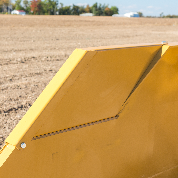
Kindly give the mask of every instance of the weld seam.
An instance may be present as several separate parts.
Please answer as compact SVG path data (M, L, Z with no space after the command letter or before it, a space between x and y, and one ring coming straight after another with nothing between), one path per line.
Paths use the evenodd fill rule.
M36 140L39 139L44 138L58 134L60 134L66 132L72 131L86 127L91 126L98 124L100 124L104 122L112 121L113 120L118 119L119 115L118 113L116 116L108 118L102 119L96 121L90 122L83 124L71 127L69 127L65 129L58 130L53 132L50 132L46 134L43 134L33 137L32 140Z
M162 56L158 57L156 56L159 55L160 51L161 53L162 48L158 50L158 51L149 64L143 73L140 78L137 82L132 90L128 96L124 103L125 104L132 94L139 86L142 82L147 76L157 63L160 59L161 57Z

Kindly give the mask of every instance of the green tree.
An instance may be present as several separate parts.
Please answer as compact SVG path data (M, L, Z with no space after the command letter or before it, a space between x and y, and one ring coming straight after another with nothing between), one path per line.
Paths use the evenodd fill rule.
M64 9L64 14L62 15L71 15L71 6L65 6Z
M143 13L141 12L137 12L139 16L139 17L143 17Z
M57 8L58 4L58 0L49 0L50 4L49 2L50 6L51 12L52 15L56 15Z
M106 15L105 9L109 6L107 5L103 4L105 5L99 4L98 6L98 3L96 3L94 4L93 5L91 8L92 13L96 16L102 16Z
M25 9L29 6L29 4L28 0L23 0L23 4Z
M91 9L89 5L87 5L85 9L86 14L87 13L90 13L91 11Z
M102 5L102 15L105 16L106 14L105 10L108 6L109 5L104 5L106 4Z
M119 14L119 10L116 6L112 6L111 9L112 13L115 14Z
M72 9L71 8L72 15L79 15L79 6L77 6L73 4Z
M105 8L108 6L103 5L102 7L102 4L99 4L97 11L98 14L97 15L101 16L105 15Z
M112 10L108 7L106 7L105 10L105 15L108 16L114 15L113 14Z
M12 7L12 10L15 10L15 5L16 7L15 3L11 3Z
M23 0L23 5L25 12L29 14L30 12L31 14L31 9L30 5L31 5L29 1L27 0Z
M58 2L58 0L46 0L43 2L41 2L41 4L43 8L43 13L51 15L55 15L57 10Z
M96 16L98 15L98 6L97 2L94 4L93 5L91 8L91 10L95 17Z
M38 15L44 15L45 14L45 10L44 9L45 5L44 1L38 0Z
M79 6L79 14L85 13L85 7L83 6Z
M60 3L59 14L60 15L71 15L71 6L65 6L64 8L63 3Z
M21 4L21 0L16 0L15 3L15 9L18 10L24 10L24 9Z
M49 1L45 0L40 3L42 3L42 7L43 11L42 11L44 15L45 13L45 15L49 14L48 7L48 2Z

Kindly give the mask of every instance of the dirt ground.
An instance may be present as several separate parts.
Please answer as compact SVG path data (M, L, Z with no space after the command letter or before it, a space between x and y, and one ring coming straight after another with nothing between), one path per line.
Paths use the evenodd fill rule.
M78 48L100 46L105 46L125 44L150 43L160 43L161 41L178 42L178 19L142 18L128 18L106 17L91 17L69 16L34 16L0 15L0 148L2 147L5 139L23 116L46 86L56 73L72 52L74 49Z

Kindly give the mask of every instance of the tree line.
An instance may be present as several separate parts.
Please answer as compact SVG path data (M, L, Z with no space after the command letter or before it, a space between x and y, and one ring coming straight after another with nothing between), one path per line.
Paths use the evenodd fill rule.
M139 17L154 18L178 18L178 15L173 15L167 14L169 15L164 15L163 11L162 14L161 12L159 16L144 16L142 12L137 12L139 15Z
M109 5L95 3L91 6L87 5L88 6L80 6L76 5L66 6L65 7L63 3L58 3L58 0L16 0L15 3L11 3L11 0L0 0L0 13L7 13L11 11L12 10L24 10L27 14L42 15L78 15L84 13L93 13L93 15L98 16L110 16L114 14L119 14L119 9L115 6L111 6L111 8L110 9ZM139 17L156 18L178 18L178 15L164 15L163 11L159 16L144 16L142 12L137 12L139 15Z
M10 3L10 0L0 0L0 7L1 9L3 4L4 5L8 6L8 4L11 4L12 8L12 10L24 10L27 14L42 15L78 15L84 13L93 13L93 15L98 16L110 16L114 14L118 14L119 13L119 9L115 6L109 7L109 5L102 4L98 4L97 2L91 6L87 5L88 6L80 6L76 5L66 6L65 7L63 3L58 3L58 0L30 0L32 1L26 0L16 0L15 3Z

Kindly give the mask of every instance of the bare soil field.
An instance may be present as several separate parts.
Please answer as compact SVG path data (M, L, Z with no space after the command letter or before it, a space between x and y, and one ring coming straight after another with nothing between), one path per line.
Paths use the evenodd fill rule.
M24 16L0 15L0 148L2 147L5 139L23 116L56 73L72 52L74 49L79 48L99 46L105 46L125 44L150 43L160 43L161 41L178 42L178 19L148 18L128 18L106 17L91 17L69 16Z

